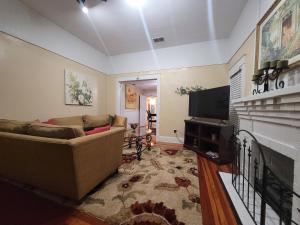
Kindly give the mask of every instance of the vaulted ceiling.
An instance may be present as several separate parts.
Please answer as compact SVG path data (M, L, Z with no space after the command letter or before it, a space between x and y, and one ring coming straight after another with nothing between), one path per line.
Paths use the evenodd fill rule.
M88 16L82 12L76 0L20 0L25 4L38 12L42 15L89 44L107 55L116 55L126 53L148 50L152 48L161 48L192 43L228 38L247 0L144 0L144 5L140 8L130 6L126 0L108 0L104 2L100 0L86 0L86 4L90 10ZM165 42L154 44L150 38L162 36L165 38Z

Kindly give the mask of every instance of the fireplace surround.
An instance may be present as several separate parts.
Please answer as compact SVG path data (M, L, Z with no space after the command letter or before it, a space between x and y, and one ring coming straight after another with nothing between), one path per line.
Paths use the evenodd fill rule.
M291 185L293 189L296 193L300 193L300 86L298 85L283 89L248 97L241 98L233 101L233 105L239 117L239 130L246 130L252 133L261 145L263 145L267 156L270 160L271 165L276 161L281 162L279 170L284 170L282 176L286 176L290 173L290 177L282 178ZM300 224L300 199L294 197L292 200L292 219ZM271 150L274 151L273 158L272 160L270 154ZM282 161L277 159L282 155Z
M293 195L290 190L293 190L294 178L294 160L265 146L261 145L261 149L265 159L265 163L268 168L269 173L267 174L266 191L265 195L266 203L271 206L274 211L283 218L283 222L287 225L291 225ZM256 178L253 173L252 175L251 184L253 185L255 180L255 183L257 192L261 195L263 194L263 177ZM258 149L253 145L252 151L252 155L253 155L251 164L254 165L254 159L260 157ZM260 174L263 174L263 166L264 165L260 164Z

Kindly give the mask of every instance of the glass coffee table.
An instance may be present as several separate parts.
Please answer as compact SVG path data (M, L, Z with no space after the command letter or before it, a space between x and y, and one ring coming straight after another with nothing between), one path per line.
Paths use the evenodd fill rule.
M143 151L148 150L150 151L151 149L152 134L152 130L147 128L146 126L140 126L134 129L131 128L126 130L124 138L124 143L123 147L126 148L132 148L134 145L136 149L136 153L138 161L139 160L141 160L141 156Z

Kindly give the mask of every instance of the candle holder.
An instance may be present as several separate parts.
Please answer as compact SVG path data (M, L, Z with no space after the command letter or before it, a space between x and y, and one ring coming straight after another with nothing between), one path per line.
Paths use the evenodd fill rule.
M262 91L258 89L260 85L264 85L263 92L265 92L269 91L269 81L274 81L275 79L275 89L284 88L285 84L284 81L277 82L281 73L285 70L289 68L288 65L288 60L275 60L271 62L268 62L270 61L263 63L262 68L256 71L254 75L252 80L256 85L256 89L253 90L253 95L262 93L260 92Z

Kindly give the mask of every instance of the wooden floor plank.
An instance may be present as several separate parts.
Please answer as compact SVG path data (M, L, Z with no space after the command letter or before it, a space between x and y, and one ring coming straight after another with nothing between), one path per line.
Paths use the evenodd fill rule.
M201 194L200 198L202 211L203 224L208 225L214 225L215 223L212 210L209 210L212 208L211 203L209 200L208 192L207 184L210 185L207 183L202 182L206 180L206 179L204 175L204 172L202 173L199 172L199 178L200 196ZM203 171L204 170L204 166L203 166L201 161L198 160L199 163L198 164L199 171ZM203 194L204 193L206 194Z
M216 206L217 206L217 210L213 210L213 216L217 218L214 225L237 225L238 221L236 218L234 211L231 206L230 202L224 189L223 185L218 176L218 171L225 172L230 172L230 166L226 165L220 166L200 156L198 156L199 165L200 163L206 167L205 169L199 171L199 173L206 173L208 178L204 182L207 186L211 185L214 193L213 196L209 195L211 198L207 200L210 202L215 202ZM201 197L206 194L200 186L200 193ZM206 207L207 204L202 204L202 207ZM203 217L207 217L204 214ZM204 223L203 225L209 225ZM199 184L202 185L204 184Z

